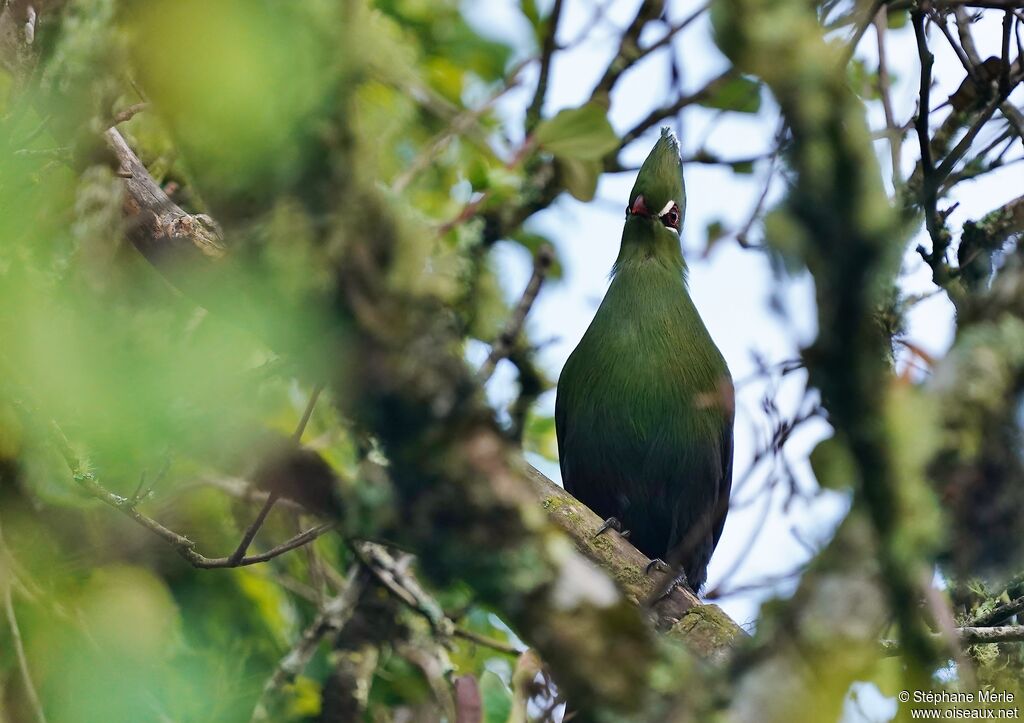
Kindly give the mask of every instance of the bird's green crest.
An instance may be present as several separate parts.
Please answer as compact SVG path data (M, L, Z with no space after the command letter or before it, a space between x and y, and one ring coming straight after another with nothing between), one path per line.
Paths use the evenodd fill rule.
M653 148L641 167L629 198L630 205L641 194L645 199L647 208L653 213L661 212L669 201L676 201L681 217L685 212L685 192L683 183L679 144L675 136L668 127L662 127L660 138Z
M628 201L620 251L612 271L614 276L626 265L633 262L643 263L654 258L668 268L682 270L684 277L686 264L681 252L680 236L685 208L685 197L678 141L668 128L662 128L662 134L640 169Z

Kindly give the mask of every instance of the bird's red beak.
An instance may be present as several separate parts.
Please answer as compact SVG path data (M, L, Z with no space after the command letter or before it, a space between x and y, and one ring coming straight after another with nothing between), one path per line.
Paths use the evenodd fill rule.
M646 205L645 199L641 193L635 199L629 211L631 215L650 216L650 212Z

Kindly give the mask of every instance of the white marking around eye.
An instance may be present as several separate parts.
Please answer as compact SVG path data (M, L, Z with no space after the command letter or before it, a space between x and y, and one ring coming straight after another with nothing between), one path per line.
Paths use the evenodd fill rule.
M662 217L666 214L675 206L675 201L669 200L663 209L659 214L658 212L658 218ZM679 235L680 234L680 230L670 226L665 226Z

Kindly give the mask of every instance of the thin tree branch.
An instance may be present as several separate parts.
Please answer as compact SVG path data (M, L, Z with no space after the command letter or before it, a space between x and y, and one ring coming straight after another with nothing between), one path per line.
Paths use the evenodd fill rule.
M148 103L144 102L140 102L129 106L116 113L113 118L111 125L116 126L129 120L148 107Z
M900 169L903 130L895 119L891 98L890 78L888 68L886 46L887 16L887 9L883 6L877 10L873 22L875 29L878 54L878 87L886 125L886 133L890 148L892 179L894 187L902 182L902 175Z
M1017 642L1024 641L1024 625L1016 625L1014 626L980 627L963 627L956 629L960 639L964 644L976 644L1010 642Z
M453 632L454 636L464 639L499 652L512 656L517 657L525 651L517 647L461 627L456 627Z
M351 548L363 566L371 572L380 584L404 604L427 620L435 633L443 638L449 637L453 634L455 625L445 614L441 607L422 587L409 568L413 558L409 554L397 558L381 544L369 542L353 542Z
M648 130L656 126L666 118L674 115L687 106L697 103L708 98L736 75L735 68L729 68L708 81L703 87L692 93L680 97L670 104L654 109L643 119L626 132L622 137L619 149L623 148ZM605 160L606 167L615 162L617 151L609 155Z
M507 357L512 351L554 259L554 250L545 243L539 247L535 255L532 275L520 299L502 331L493 345L490 353L480 368L477 376L481 383L485 383L492 375L499 361Z
M1003 29L1001 53L1002 59L1002 66L999 81L999 92L1002 97L1007 97L1010 92L1010 80L1011 62L1009 56L1011 30L1014 16L1012 12L1008 9L1004 14L1003 19Z
M774 179L778 159L781 149L785 126L781 121L774 137L776 146L770 156L768 168L761 193L745 224L736 234L736 240L742 248L751 248L752 245L749 240L749 233L763 210Z
M922 165L926 178L933 173L934 169L930 146L928 118L929 114L931 79L931 71L934 57L928 49L924 28L925 17L922 11L913 11L911 16L917 42L917 46L920 63L919 108L915 122L915 126L919 140Z
M622 75L644 55L639 46L639 38L646 24L660 16L664 9L664 0L645 0L641 4L631 23L622 34L616 54L607 67L602 77L598 82L591 95L592 100L608 96Z
M1000 605L989 612L973 619L970 623L970 627L988 627L997 625L1014 616L1024 613L1024 595L1006 603Z
M1019 642L1024 641L1024 625L1012 625L1010 626L984 627L969 626L956 628L954 632L959 642L963 645L992 644ZM884 639L879 641L883 656L894 656L900 654L901 647L898 640Z
M844 65L848 64L853 57L864 35L873 22L877 22L876 17L881 13L883 17L883 23L886 14L885 7L885 0L874 0L873 4L861 20L855 27L854 32L847 46Z
M946 286L950 275L945 256L951 239L937 208L939 182L932 155L929 122L930 95L934 57L928 48L925 32L925 13L920 10L913 10L910 15L915 34L920 64L919 109L914 123L919 142L921 161L921 200L925 218L925 224L932 243L932 252L926 252L921 246L917 250L932 270L934 282L941 286Z
M556 37L562 10L563 0L556 0L546 21L547 27L541 50L539 75L536 88L531 102L526 112L524 126L526 135L529 136L540 122L544 103L547 95L550 69L553 58L556 51Z
M335 523L325 523L310 529L263 553L235 559L234 555L220 558L209 558L195 551L195 542L163 525L139 511L131 499L117 495L101 485L94 474L83 466L58 425L52 422L52 440L71 471L76 484L91 496L120 511L171 545L179 555L195 567L205 569L239 567L265 562L311 542L325 533L335 528Z
M24 688L31 708L38 723L46 723L47 719L31 675L20 629L14 609L12 592L13 574L7 574L6 579L0 578L6 619L11 632L11 636ZM13 558L8 549L3 538L2 530L0 530L0 566L8 567Z
M353 567L346 579L345 586L341 593L327 602L314 620L303 632L294 646L280 661L270 678L266 682L252 714L251 722L264 721L269 719L268 704L270 698L282 686L292 681L303 672L315 653L320 642L326 636L340 632L351 618L355 611L358 599L366 584L365 572L358 565Z
M213 219L203 214L189 214L172 201L153 178L116 128L110 128L104 133L108 144L120 165L120 174L125 179L126 197L125 202L128 236L139 251L155 265L169 267L174 261L198 258L222 258L226 253L221 230Z
M1000 96L988 104L963 137L944 159L935 172L935 183L941 183L952 171L955 166L967 152L976 137L1004 100Z
M960 43L955 41L947 24L944 16L932 17L934 25L939 28L945 38L971 79L978 83L976 67Z
M710 8L710 2L705 2L690 14L677 23L673 24L668 28L663 36L650 45L642 49L634 60L634 64L639 61L671 43L676 35L696 20Z
M1020 7L1020 0L931 0L930 5L937 10L946 10L955 9L959 12L966 8L1012 10ZM914 7L919 4L918 0L898 0L889 4L895 10L903 10Z
M420 173L424 171L456 137L461 136L471 129L478 120L504 95L519 85L519 76L523 69L535 59L525 59L508 73L508 78L503 86L478 107L465 110L453 118L445 129L438 134L408 166L392 181L391 188L393 192L400 193L406 189Z
M248 549L279 497L277 490L270 492L263 506L255 519L245 531L239 544L228 560L236 564L243 560ZM295 431L292 436L292 440L295 444L299 443L321 393L323 388L323 384L317 384L311 394Z
M256 517L245 530L241 539L236 549L227 559L233 563L237 564L243 559L250 545L277 501L279 496L276 491L271 491Z
M974 42L970 29L971 19L963 5L955 8L954 14L961 45L969 59L971 64L975 67L981 65L982 60Z

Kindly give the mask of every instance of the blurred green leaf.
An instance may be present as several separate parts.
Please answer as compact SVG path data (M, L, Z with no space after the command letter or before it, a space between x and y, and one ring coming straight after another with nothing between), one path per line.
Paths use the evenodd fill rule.
M595 162L618 147L619 139L607 118L607 110L599 103L588 103L577 108L562 110L552 118L545 120L536 128L535 139L541 146L562 160L569 160Z
M720 219L715 219L708 223L706 227L706 243L709 248L719 240L727 233L727 229Z
M520 7L521 11L531 25L534 31L536 37L540 38L542 26L542 19L535 0L520 0Z
M857 468L856 463L846 444L834 436L818 443L810 455L811 466L819 485L823 488L839 490L850 489L855 485L857 477Z
M570 194L579 201L586 202L592 201L596 194L597 184L603 168L599 160L582 160L571 158L558 158L558 165L565 185Z
M909 11L905 9L890 9L887 14L887 19L888 29L893 30L903 29L907 24L909 19Z
M278 3L253 3L237 0L208 3L201 0L155 0L134 5L130 18L134 59L151 100L168 117L206 190L227 196L231 191L269 194L295 182L310 149L314 126L337 64L330 62L323 34L312 32L311 21L301 7Z
M512 240L520 244L530 251L531 256L535 257L538 251L541 247L546 245L555 251L555 257L548 270L547 275L547 279L552 280L558 280L562 278L563 274L563 267L560 259L557 253L557 245L548 237L544 235L522 229L520 229L511 236Z
M876 100L880 98L877 69L869 69L862 59L855 58L848 64L848 77L851 88L862 98L870 100Z
M757 113L761 108L760 85L757 81L743 76L738 76L728 80L698 104L704 107L743 113Z
M524 447L527 451L536 453L553 462L558 462L558 451L554 416L542 416L530 413L524 432Z
M289 686L289 697L287 710L289 717L298 718L311 718L321 715L321 687L318 682L304 675L296 676L294 683Z
M512 695L510 690L498 676L490 671L486 671L480 676L479 685L484 711L484 723L506 723L512 711Z
M729 164L732 171L737 174L744 175L749 175L753 173L755 165L753 161L740 161Z

